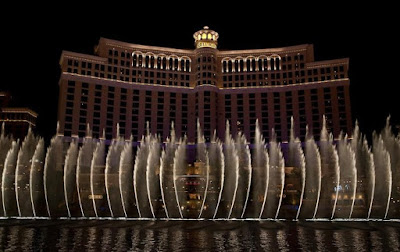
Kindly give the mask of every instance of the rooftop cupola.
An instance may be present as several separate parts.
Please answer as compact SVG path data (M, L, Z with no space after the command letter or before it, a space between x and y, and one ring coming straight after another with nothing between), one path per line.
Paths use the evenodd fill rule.
M195 40L195 44L196 48L203 48L205 47L212 48L216 49L217 47L218 41L217 41L219 37L218 33L212 30L210 30L208 26L204 26L203 29L196 32L195 32L193 36Z

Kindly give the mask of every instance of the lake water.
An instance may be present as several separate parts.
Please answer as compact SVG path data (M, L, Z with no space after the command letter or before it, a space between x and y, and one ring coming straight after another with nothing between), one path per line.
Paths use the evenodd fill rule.
M400 251L400 222L364 221L323 222L255 221L145 221L123 220L28 220L4 219L0 222L0 251L175 251L317 251Z

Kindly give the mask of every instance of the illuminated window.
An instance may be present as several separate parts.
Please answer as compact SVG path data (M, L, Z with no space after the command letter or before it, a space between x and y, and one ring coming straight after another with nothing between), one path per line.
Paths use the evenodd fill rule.
M212 37L212 35L210 34L208 34L208 39L211 39Z
M206 39L206 35L207 36L204 32L202 35L202 39Z

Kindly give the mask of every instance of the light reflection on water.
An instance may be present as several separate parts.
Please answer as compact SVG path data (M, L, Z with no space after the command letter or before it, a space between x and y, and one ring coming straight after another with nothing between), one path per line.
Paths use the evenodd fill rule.
M91 220L84 221L56 220L0 220L0 251L349 251L400 251L400 223L396 222L265 222L241 221L129 221Z

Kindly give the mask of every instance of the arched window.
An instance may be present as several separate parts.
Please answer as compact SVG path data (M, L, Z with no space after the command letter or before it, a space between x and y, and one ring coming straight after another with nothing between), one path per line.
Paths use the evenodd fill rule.
M239 72L239 63L237 59L234 61L234 63L235 69L234 67L235 72Z
M162 60L160 56L157 56L157 60L156 69L161 69L161 60Z
M242 58L239 62L239 71L243 72L244 70L244 62Z
M133 67L137 67L137 55L134 53L132 53L132 65Z
M225 61L223 61L222 64L223 65L222 70L223 74L225 71L226 73L228 69L227 68L227 62Z
M256 71L256 63L255 59L252 59L251 64L252 71Z
M191 64L190 60L186 60L185 63L186 61L186 70L187 72L191 72L190 62Z
M138 56L138 65L137 63L138 67L142 67L143 60L143 56L141 54L139 55Z
M276 66L276 70L280 70L280 58L277 57L276 60L276 64L275 62Z
M262 59L258 59L258 71L262 71L263 69L263 63Z
M180 64L180 70L182 71L186 71L185 64L186 60L185 59L181 59Z
M146 56L145 59L145 65L144 65L147 69L149 66L149 56Z
M162 66L161 64L162 68L162 69L166 69L167 65L167 61L166 57L162 57Z
M264 71L267 70L268 70L268 60L269 59L265 58L263 60L264 67Z
M228 72L233 72L233 66L231 65L233 65L231 60L229 60L228 63Z
M271 61L271 70L275 70L275 58L271 58L270 63Z
M246 64L247 71L251 71L251 59L247 59Z
M177 57L174 61L174 69L173 70L177 71L178 69L179 63Z
M151 56L150 59L150 67L153 68L154 68L155 64L155 60L154 56Z
M168 70L172 70L173 68L173 59L171 58L169 58L168 63Z

